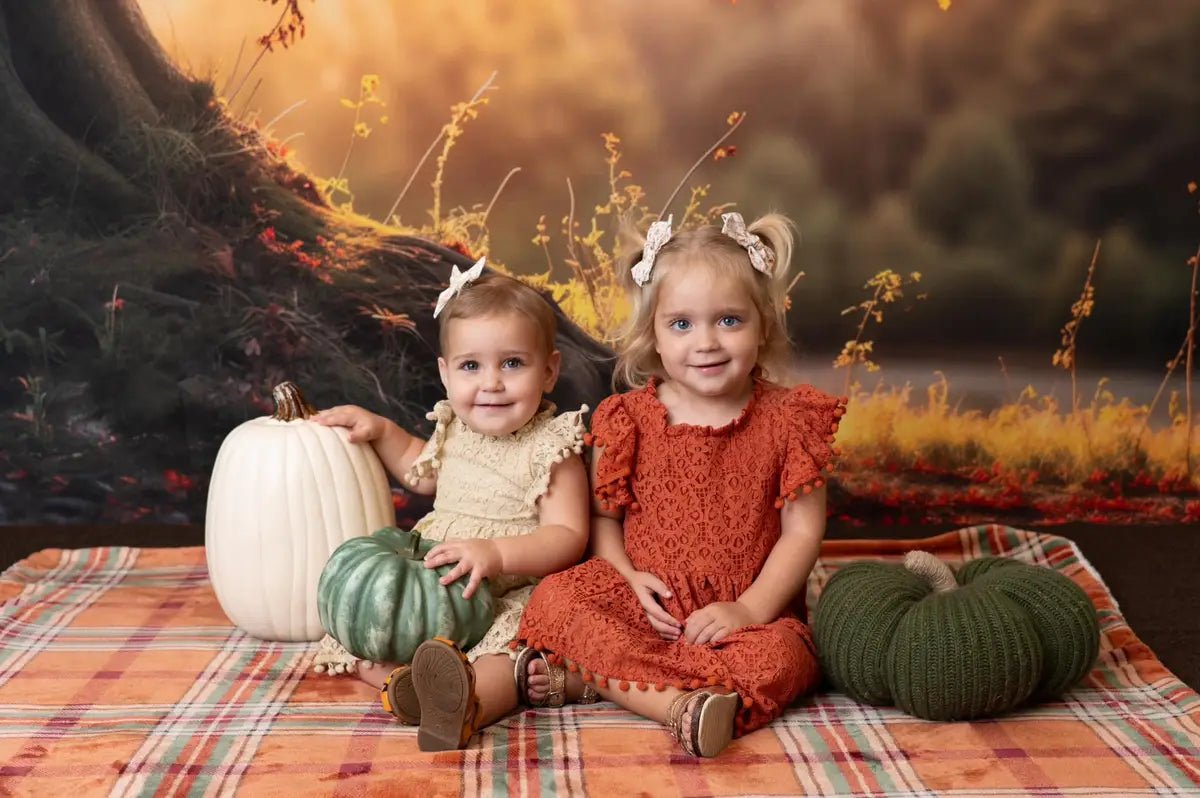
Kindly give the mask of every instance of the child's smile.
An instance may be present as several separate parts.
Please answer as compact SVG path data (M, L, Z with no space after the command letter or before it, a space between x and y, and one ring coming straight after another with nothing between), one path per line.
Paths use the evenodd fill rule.
M707 376L718 374L730 361L728 360L718 362L693 366L703 374Z

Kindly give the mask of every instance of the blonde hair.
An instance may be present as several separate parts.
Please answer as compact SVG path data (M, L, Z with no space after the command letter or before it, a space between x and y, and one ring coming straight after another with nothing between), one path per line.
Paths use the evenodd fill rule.
M706 268L716 275L739 280L756 308L762 322L763 340L757 364L764 376L777 382L787 382L791 375L791 344L787 332L785 317L789 270L795 237L793 223L782 214L770 213L757 219L747 226L775 255L775 265L767 275L752 266L747 250L714 224L676 232L657 253L649 280L640 288L633 280L631 268L641 260L645 235L626 220L622 223L621 242L628 250L615 259L614 267L631 304L630 315L615 337L619 353L613 376L613 387L617 390L623 385L630 389L642 388L654 377L665 377L665 372L656 345L654 322L658 289L667 276L677 271Z
M522 316L533 325L544 353L548 356L555 350L557 320L554 311L544 296L528 285L512 277L494 272L488 272L463 287L446 305L444 310L439 316L439 343L443 354L446 349L448 330L451 322L455 320L487 317L510 313Z

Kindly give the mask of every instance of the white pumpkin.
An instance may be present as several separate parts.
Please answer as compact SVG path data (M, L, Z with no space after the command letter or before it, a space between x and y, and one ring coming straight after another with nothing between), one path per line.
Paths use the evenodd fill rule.
M317 585L331 552L346 540L395 524L395 515L386 472L370 444L350 444L345 428L326 427L305 419L313 413L294 384L286 382L275 388L276 415L253 419L236 427L222 442L213 468L206 510L205 543L210 580L222 609L235 625L256 638L278 641L316 641L324 636L317 611Z

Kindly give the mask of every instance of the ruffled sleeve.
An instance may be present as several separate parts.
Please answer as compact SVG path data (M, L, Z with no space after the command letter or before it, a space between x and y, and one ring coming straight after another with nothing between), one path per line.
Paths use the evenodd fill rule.
M635 424L624 403L624 395L613 395L602 401L593 415L591 432L584 440L589 445L604 448L597 464L593 492L601 507L605 509L631 505L634 501L630 485L636 451L637 437Z
M808 493L825 484L824 474L833 471L832 459L838 454L833 445L840 421L845 412L845 400L834 397L806 384L792 389L782 403L782 427L787 430L783 468L780 481L780 496L775 504L781 508L785 500L793 500L801 493Z
M531 454L531 467L533 471L533 478L526 499L531 505L549 489L553 467L573 454L582 454L586 429L582 417L590 409L585 403L576 411L567 412L551 418L538 430Z
M426 416L427 420L436 421L434 430L421 453L404 476L404 482L415 486L421 479L436 475L441 466L441 455L448 428L454 417L454 413L448 400L440 400Z

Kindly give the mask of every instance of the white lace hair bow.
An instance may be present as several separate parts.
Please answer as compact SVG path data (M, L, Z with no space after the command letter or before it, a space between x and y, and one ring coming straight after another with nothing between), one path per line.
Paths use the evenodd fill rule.
M654 222L648 230L641 260L632 267L632 276L635 283L640 287L645 285L650 279L651 271L658 253L661 249L672 237L672 214L667 220Z
M444 309L447 303L467 285L479 277L482 273L487 257L480 257L472 267L465 271L460 271L456 265L452 267L448 287L440 293L433 315L435 319Z
M775 255L763 242L759 236L748 231L742 216L735 212L722 214L723 227L721 232L731 237L747 250L751 263L755 269L769 276L775 263Z

